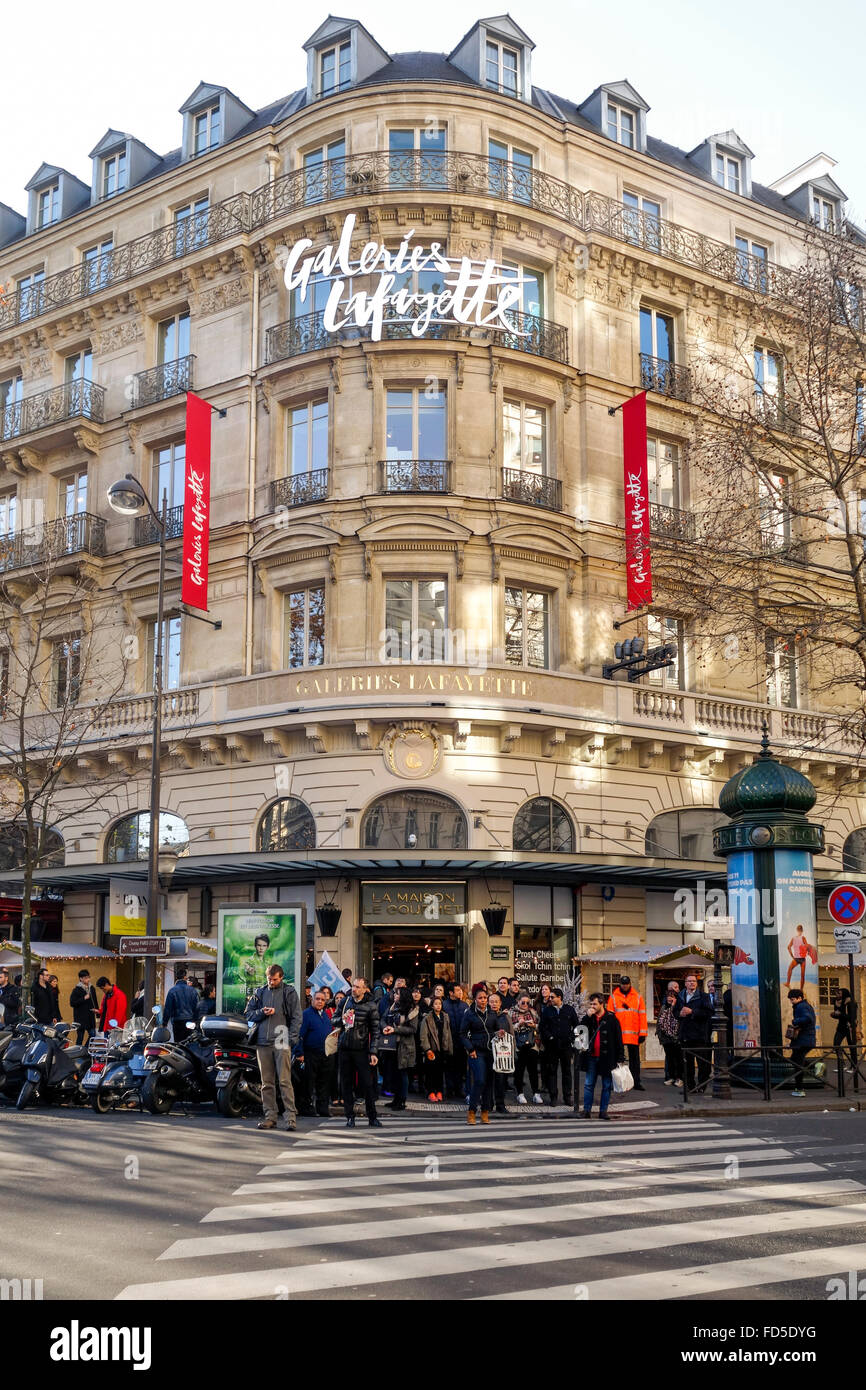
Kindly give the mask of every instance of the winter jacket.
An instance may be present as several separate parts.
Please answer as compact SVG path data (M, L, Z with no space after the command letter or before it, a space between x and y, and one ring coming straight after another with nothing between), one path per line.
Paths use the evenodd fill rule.
M422 1007L413 1003L406 1015L392 1013L388 1020L395 1028L397 1036L397 1065L399 1070L409 1070L416 1066L418 1060L420 1029L423 1020Z
M504 1028L507 1020L502 1014L494 1014L488 1007L482 1015L474 1004L468 1008L461 1021L459 1037L468 1054L474 1051L480 1054L491 1054L491 1038Z
M792 1022L798 1031L796 1036L791 1042L792 1049L807 1050L816 1047L816 1019L813 1007L805 1000L800 1000L793 1005L793 1017Z
M528 1046L537 1050L539 1043L539 1017L536 1011L531 1008L523 1012L516 1006L507 1011L509 1016L515 1036L515 1043L518 1048Z
M59 1015L56 1010L54 993L49 986L42 986L37 983L32 986L31 1001L35 1012L37 1024L50 1024L57 1020Z
M120 1028L127 1021L128 1011L127 997L117 985L113 985L105 992L100 1006L99 1029L105 1032L110 1026L110 1021L114 1019Z
M98 1010L98 1001L94 987L79 984L71 991L69 1001L74 1022L81 1027L91 1030L95 1028L95 1014Z
M616 1013L622 1032L623 1042L627 1045L635 1045L643 1042L647 1034L647 1020L645 1003L641 995L632 987L626 995L618 985L607 1001L607 1010Z
M182 1023L195 1020L200 999L198 991L184 980L180 980L169 989L165 1001L163 1021L166 1026L173 1021L178 1021Z
M544 1045L552 1051L561 1051L573 1048L574 1030L578 1022L577 1015L572 1005L564 1004L559 1008L552 1004L548 1004L542 1009L540 1019L540 1031Z
M459 1038L461 1021L469 1006L465 1000L457 1000L453 998L446 998L443 1008L448 1017L451 1029L452 1039L456 1047Z
M599 1035L600 1047L599 1055L596 1059L598 1075L609 1076L614 1068L626 1060L625 1047L621 1028L616 1014L607 1010L600 1020L590 1013L579 1020L580 1024L586 1025L588 1029L589 1045L587 1050L577 1054L580 1069L586 1070L588 1062L594 1058L594 1045L597 1033Z
M340 1013L333 1019L333 1025L341 1030L338 1045L339 1051L366 1052L376 1056L380 1030L380 1023L378 1005L368 990L361 1001L357 1002L351 994L347 996Z
M681 991L674 1006L674 1013L679 1025L679 1041L684 1047L705 1045L709 1042L712 1019L713 1007L708 995L701 988L687 1000L685 991ZM686 1006L692 1011L690 1015L682 1018L682 1010Z
M20 1017L21 1004L20 991L10 983L0 990L0 1004L4 1008L3 1027L14 1026Z
M297 1054L303 1057L307 1052L324 1054L325 1046L325 1041L332 1031L332 1021L324 1010L320 1013L311 1005L303 1011L298 1038Z
M273 1015L264 1015L265 998L271 988L264 984L255 990L247 1002L245 1013L251 1024L259 1025L256 1032L256 1046L268 1047L275 1045L271 1040L268 1025L272 1023ZM284 981L282 986L283 994L283 1004L288 1032L287 1044L289 1049L294 1048L298 1039L301 1023L301 1008L297 993L292 985Z
M425 1015L421 1022L420 1035L420 1043L422 1055L426 1056L427 1051L432 1051L438 1056L452 1056L454 1049L450 1021L443 1005L442 1016L443 1022L441 1048L440 1050L439 1034L434 1014L432 1010Z

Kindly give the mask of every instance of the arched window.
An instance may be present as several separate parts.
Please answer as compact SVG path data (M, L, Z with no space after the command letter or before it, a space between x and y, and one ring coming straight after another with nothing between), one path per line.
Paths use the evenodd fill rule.
M460 807L448 797L436 792L393 792L380 798L366 811L362 827L361 842L365 848L390 849L464 849L467 844L467 829L465 817Z
M714 857L713 850L713 829L727 823L728 819L719 809L701 808L691 808L662 813L651 822L646 831L645 840L645 853L651 857L674 858L712 861Z
M26 827L19 824L8 824L0 827L0 870L17 870L24 867L26 855ZM37 867L42 868L52 868L63 867L65 863L65 847L63 838L56 830L48 829L43 837L42 850Z
M857 828L845 839L842 854L842 863L843 871L866 873L866 828Z
M106 860L110 863L137 862L148 858L150 846L150 812L139 812L125 817L116 823L109 834L106 846ZM180 857L189 853L189 831L183 819L175 814L161 811L159 817L159 849L173 849Z
M280 799L269 806L262 817L258 830L257 847L259 851L282 852L293 850L304 850L316 848L316 829L313 814L303 801L292 796Z
M573 853L575 841L573 825L568 814L560 804L548 798L536 798L522 806L515 817L513 828L513 849L527 852Z

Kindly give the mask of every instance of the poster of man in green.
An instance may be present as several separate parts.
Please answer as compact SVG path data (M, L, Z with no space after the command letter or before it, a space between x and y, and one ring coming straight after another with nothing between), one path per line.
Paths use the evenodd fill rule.
M219 1012L242 1013L249 998L256 988L266 983L267 969L273 964L282 965L286 982L297 986L300 974L300 957L304 936L304 909L302 905L275 904L261 907L251 904L228 904L219 907L219 964L217 1008Z

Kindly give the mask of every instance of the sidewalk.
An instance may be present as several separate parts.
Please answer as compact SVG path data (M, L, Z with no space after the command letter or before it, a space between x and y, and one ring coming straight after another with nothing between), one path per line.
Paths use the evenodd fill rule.
M623 1097L613 1096L610 1109L612 1117L651 1121L761 1114L823 1113L830 1111L857 1111L866 1109L866 1082L862 1082L859 1093L850 1093L840 1100L833 1086L809 1091L803 1099L792 1098L788 1090L775 1091L770 1102L765 1102L763 1093L742 1087L733 1087L731 1100L714 1100L711 1095L691 1092L688 1104L684 1104L680 1088L664 1086L662 1072L645 1071L642 1077L645 1092L630 1091ZM521 1105L510 1103L506 1107L510 1117L522 1116L529 1120L568 1118L574 1115L573 1107ZM407 1110L417 1113L462 1113L466 1107L454 1101L431 1103L411 1093L407 1100ZM600 1089L596 1090L596 1112Z

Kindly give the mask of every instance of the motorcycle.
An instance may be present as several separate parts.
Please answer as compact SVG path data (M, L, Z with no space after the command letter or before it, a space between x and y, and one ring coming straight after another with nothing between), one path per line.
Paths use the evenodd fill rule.
M82 1080L82 1090L95 1112L103 1114L115 1108L135 1105L141 1109L141 1091L146 1074L145 1048L149 1039L156 1036L160 1009L155 1005L153 1018L147 1022L138 1016L129 1019L116 1039L111 1041L103 1035L95 1035L89 1046L91 1065Z
M261 1081L255 1045L252 1040L257 1027L240 1014L207 1015L201 1022L201 1030L204 1036L214 1041L215 1080L217 1105L221 1114L228 1118L239 1118L243 1113L261 1108Z
M62 1103L65 1099L80 1100L80 1082L89 1064L89 1054L84 1047L69 1044L68 1033L78 1028L78 1024L59 1021L54 1024L34 1025L30 1041L25 1051L23 1061L26 1077L16 1103L18 1109L23 1110L38 1099L48 1103Z
M141 1092L142 1103L153 1115L167 1115L176 1101L189 1102L211 1102L216 1100L214 1042L203 1035L199 1025L187 1023L188 1036L179 1042L153 1039L145 1045L145 1075Z
M0 1043L0 1066L3 1070L0 1074L0 1102L10 1105L15 1103L27 1078L24 1063L24 1055L30 1043L35 1024L29 1021L20 1021L13 1030Z

